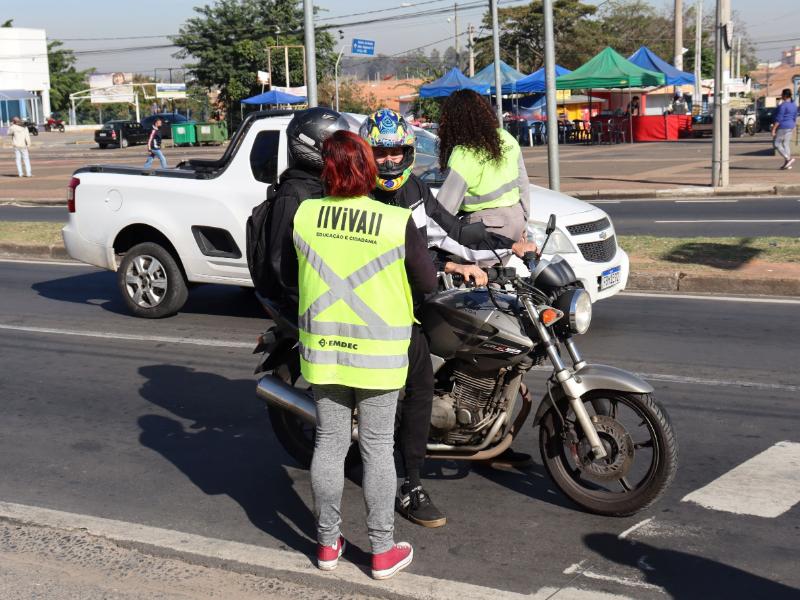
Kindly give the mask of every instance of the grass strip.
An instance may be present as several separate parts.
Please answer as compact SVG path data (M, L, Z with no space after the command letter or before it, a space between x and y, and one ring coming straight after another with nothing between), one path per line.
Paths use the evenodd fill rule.
M27 245L47 245L62 244L61 230L65 223L41 222L26 222L0 221L0 242Z

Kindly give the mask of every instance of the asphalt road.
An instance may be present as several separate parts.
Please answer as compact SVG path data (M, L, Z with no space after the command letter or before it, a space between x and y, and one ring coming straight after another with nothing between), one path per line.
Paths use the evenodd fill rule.
M249 345L266 323L251 295L234 288L204 286L194 289L184 312L168 320L150 321L128 317L117 294L113 274L86 267L0 262L0 284L4 290L0 313L0 396L4 405L0 427L0 501L112 519L274 549L314 552L309 473L297 468L274 439L263 404L255 396ZM397 538L412 541L417 553L409 573L527 595L542 589L570 587L634 598L796 598L800 591L797 505L773 518L713 510L681 499L782 441L800 442L796 402L800 386L797 368L798 304L630 296L617 297L596 305L592 331L579 342L588 359L646 373L672 419L680 444L680 468L674 485L655 507L628 519L595 517L579 510L554 489L539 462L526 471L497 471L454 462L434 462L428 466L425 485L450 519L442 530L427 530L397 518ZM367 544L359 486L349 480L344 493L344 526L356 561L365 561ZM536 433L527 426L514 448L536 452ZM785 481L778 474L773 484L797 495L797 479ZM529 377L537 398L542 394L542 372Z
M777 236L800 237L800 197L781 197L777 198L723 198L687 200L638 200L598 201L594 203L609 214L618 233L624 235L651 235L673 237ZM0 220L11 221L37 221L66 222L67 214L63 207L25 207L0 205Z

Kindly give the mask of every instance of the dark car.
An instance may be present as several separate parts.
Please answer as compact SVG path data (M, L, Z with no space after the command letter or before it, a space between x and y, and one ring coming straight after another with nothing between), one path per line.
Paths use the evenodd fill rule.
M171 125L174 123L185 123L189 121L187 117L179 113L159 113L145 117L141 122L142 127L148 132L151 130L156 119L162 119L162 124L159 131L163 139L172 139Z
M130 145L143 144L147 143L149 132L143 128L141 124L135 121L121 120L113 120L105 123L101 129L96 131L94 137L100 148L115 147L126 147Z

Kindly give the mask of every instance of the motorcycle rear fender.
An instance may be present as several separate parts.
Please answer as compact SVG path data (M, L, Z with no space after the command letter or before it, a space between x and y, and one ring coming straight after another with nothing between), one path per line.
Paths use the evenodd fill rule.
M650 384L635 374L612 366L596 364L588 364L577 370L574 374L577 389L581 396L593 390L599 389L642 394L652 393L654 389ZM536 426L547 411L552 407L551 397L547 396L542 401L534 418L533 425ZM562 393L561 397L566 401L566 397Z

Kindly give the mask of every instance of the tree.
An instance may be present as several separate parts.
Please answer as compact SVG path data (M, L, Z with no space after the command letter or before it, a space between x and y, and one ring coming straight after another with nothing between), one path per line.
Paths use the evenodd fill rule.
M13 18L7 20L0 25L0 28L9 28L13 27L13 23L14 19Z
M67 113L70 107L69 95L85 88L88 76L94 69L76 71L75 66L77 60L72 50L63 47L63 43L57 39L49 42L47 46L50 80L50 92L51 106L54 112Z
M349 77L345 78L340 77L339 84L339 111L366 114L373 112L379 108L376 97L372 93L368 93L353 79ZM318 93L319 104L335 108L335 80L329 76L319 82Z
M196 61L189 65L190 72L197 82L208 89L219 88L220 101L230 109L231 103L260 92L262 87L257 82L257 70L267 70L268 47L278 45L303 45L303 10L294 0L217 0L214 4L193 8L198 15L187 20L172 41L182 49L174 55L178 58L192 58ZM333 51L334 40L327 31L317 29L316 34L316 54L318 77L332 72L336 56ZM297 85L304 80L301 49L290 49L290 80ZM272 74L274 85L285 80L283 51L272 52Z

